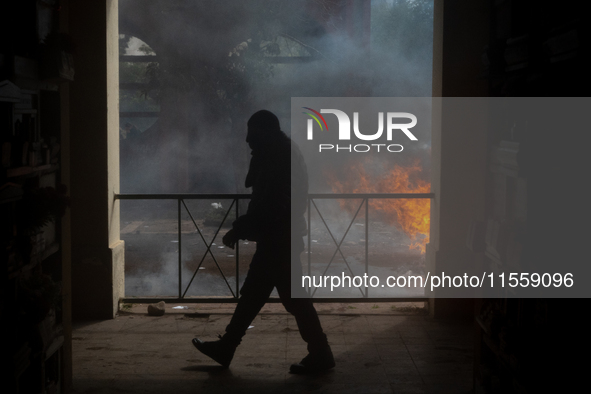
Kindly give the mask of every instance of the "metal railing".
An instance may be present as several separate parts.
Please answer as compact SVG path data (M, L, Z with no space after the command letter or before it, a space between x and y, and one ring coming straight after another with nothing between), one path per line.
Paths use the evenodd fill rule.
M236 302L239 297L240 277L240 255L239 242L235 247L235 288L233 289L211 250L211 247L233 208L237 219L240 215L239 206L240 200L247 200L251 199L251 194L119 194L115 195L115 199L122 200L177 200L178 256L178 297L125 297L121 301L131 303L138 302L149 303L163 300L181 302L198 302L209 303ZM308 274L311 274L311 259L312 237L311 214L313 206L333 241L336 248L323 274L325 274L337 255L339 253L348 269L354 274L341 249L342 243L362 208L365 207L365 274L369 273L369 200L374 199L433 199L433 193L336 193L332 194L309 194L307 214L308 223L307 248L307 264ZM183 207L186 211L206 248L200 261L184 291L182 285L182 246L181 219ZM232 295L231 297L186 297L187 292L208 254L210 255ZM340 241L336 239L315 201L322 199L362 199L360 204ZM184 200L233 200L210 241L206 240L204 235L186 204ZM315 298L315 302L402 302L425 301L427 297L397 298L370 298L367 287L364 292L360 289L362 297L358 298ZM279 298L272 297L269 302L280 302ZM314 297L315 291L310 290L310 296Z

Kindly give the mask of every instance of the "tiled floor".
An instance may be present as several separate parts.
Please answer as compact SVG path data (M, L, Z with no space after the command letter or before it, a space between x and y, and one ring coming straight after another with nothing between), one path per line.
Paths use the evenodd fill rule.
M110 321L77 324L73 332L74 393L216 393L221 392L276 393L469 393L472 385L472 326L468 323L444 323L422 315L401 313L388 304L346 306L341 304L319 305L321 314L321 320L337 362L335 370L319 376L301 376L288 374L289 365L306 355L305 345L299 335L294 319L279 305L268 305L253 323L237 352L229 369L223 369L197 351L190 343L194 336L211 340L223 331L230 318L231 306L193 305L187 310L172 310L168 304L166 316L150 317L145 314L145 306L136 306L129 312ZM196 317L186 312L202 312Z

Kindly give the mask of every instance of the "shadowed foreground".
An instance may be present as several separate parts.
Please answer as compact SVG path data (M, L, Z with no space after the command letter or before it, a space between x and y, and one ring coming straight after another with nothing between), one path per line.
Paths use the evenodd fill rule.
M402 312L392 304L317 304L322 324L328 336L337 364L334 370L320 376L301 376L288 374L289 365L300 360L307 352L292 316L288 315L280 304L267 304L248 331L236 353L229 369L223 369L197 351L190 343L195 335L209 340L222 333L231 316L232 304L190 304L186 310L172 310L173 305L167 305L167 314L159 318L145 315L146 305L137 305L113 320L81 323L75 326L73 335L74 393L214 393L221 392L272 393L276 392L353 393L468 393L472 386L472 324L439 322L420 314Z

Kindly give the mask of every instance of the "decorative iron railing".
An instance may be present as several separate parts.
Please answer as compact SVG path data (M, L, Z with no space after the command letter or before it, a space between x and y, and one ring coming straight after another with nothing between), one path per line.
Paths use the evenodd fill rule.
M114 197L119 200L176 200L178 215L178 297L125 297L122 302L142 302L147 303L163 300L181 302L236 302L239 296L240 278L240 247L238 242L235 247L235 282L233 288L228 280L211 249L212 245L233 209L236 218L240 216L239 205L241 200L247 200L251 199L251 194L119 194ZM312 237L311 214L313 207L326 228L336 248L323 274L323 276L339 253L348 269L353 273L341 248L343 242L350 229L362 208L365 207L365 274L369 274L369 207L371 199L433 199L434 193L333 193L331 194L309 194L307 214L309 231L307 237L307 269L309 275L312 269L311 264ZM182 281L182 244L181 221L183 207L189 216L206 248L204 254L187 285L183 290ZM341 239L337 240L319 209L315 201L323 199L361 199L361 202ZM231 294L231 297L185 297L199 270L209 253ZM232 202L226 211L222 221L217 228L212 239L208 242L187 205L185 200L231 200ZM360 287L362 297L356 298L315 298L316 302L400 302L426 301L426 297L400 298L370 298L368 287L363 292ZM271 298L270 302L279 302L278 298ZM310 289L310 296L314 296L315 292Z

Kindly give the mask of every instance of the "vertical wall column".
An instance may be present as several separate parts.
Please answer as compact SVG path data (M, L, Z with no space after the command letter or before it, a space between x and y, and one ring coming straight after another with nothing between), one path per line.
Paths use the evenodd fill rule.
M445 101L445 97L484 97L488 95L488 82L479 76L482 69L481 55L488 40L488 2L467 0L435 0L434 8L433 69L433 97L443 97L441 101L434 99L432 142L432 190L435 194L431 209L431 236L426 258L427 266L435 273L455 274L456 269L469 270L475 263L473 254L467 249L465 242L471 219L484 216L487 139L481 114L472 114L465 108L465 116L459 117L460 109L454 107L454 103ZM431 314L436 317L473 317L472 299L457 299L431 298Z
M113 318L118 308L118 299L124 295L123 246L119 232L119 204L113 197L119 190L119 137L118 78L118 0L100 0L87 2L72 1L69 5L70 34L76 46L75 62L75 79L70 88L70 178L72 203L71 211L72 277L72 311L74 318L90 318L94 319Z
M70 393L72 385L73 366L72 351L72 312L71 308L72 298L71 286L72 282L71 237L71 211L67 210L61 221L61 245L62 267L62 320L64 339L61 368L63 377L62 386L64 393ZM61 183L67 186L71 193L70 166L70 88L69 83L62 83L60 87L60 143L61 147L60 154L60 173ZM59 28L60 33L69 34L69 0L60 1Z

